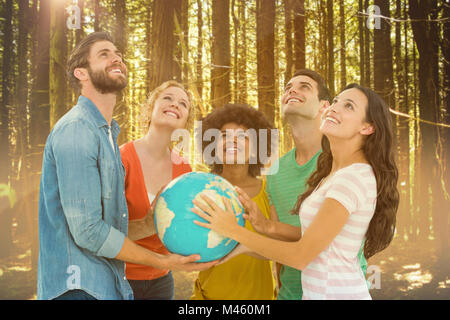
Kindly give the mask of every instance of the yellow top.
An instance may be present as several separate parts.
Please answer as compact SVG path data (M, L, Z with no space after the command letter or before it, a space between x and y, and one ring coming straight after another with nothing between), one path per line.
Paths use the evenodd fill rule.
M240 254L227 262L204 271L199 272L198 277L195 282L192 300L270 300L275 299L275 281L272 272L272 261L254 258L244 254ZM263 180L262 188L258 194L252 199L258 206L261 212L269 219L270 208L265 188L266 181ZM246 221L245 226L248 229L255 232L249 221Z

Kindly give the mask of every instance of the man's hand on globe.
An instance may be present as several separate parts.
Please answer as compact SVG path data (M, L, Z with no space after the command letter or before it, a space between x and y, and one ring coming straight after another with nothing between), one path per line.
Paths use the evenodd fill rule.
M243 215L244 219L248 220L257 232L263 234L267 234L269 226L270 220L266 219L259 209L257 205L243 190L236 186L235 188L239 196L239 199L244 208L246 213Z
M199 255L184 256L176 254L169 254L164 257L166 268L171 270L178 271L189 271L187 272L196 271L202 271L210 268L217 264L220 261L218 260L207 262L202 263L194 262L200 259Z

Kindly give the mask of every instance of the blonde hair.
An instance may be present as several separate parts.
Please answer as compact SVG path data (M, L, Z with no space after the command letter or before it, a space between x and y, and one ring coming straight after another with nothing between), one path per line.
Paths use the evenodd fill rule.
M190 129L193 124L195 114L194 110L195 108L193 102L192 94L180 83L174 80L170 80L163 83L152 91L149 95L146 101L143 106L143 129L147 132L150 126L152 114L156 101L162 92L168 88L172 87L176 87L181 89L185 92L188 97L190 106L189 109L188 118L186 122L185 129Z

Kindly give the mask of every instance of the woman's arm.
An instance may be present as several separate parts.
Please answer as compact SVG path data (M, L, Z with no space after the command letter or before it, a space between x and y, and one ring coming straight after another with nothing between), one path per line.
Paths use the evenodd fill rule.
M286 241L298 241L301 237L301 228L286 224L273 219L267 219L261 212L256 204L243 190L236 186L236 190L239 196L239 199L244 207L246 212L244 216L245 219L249 220L252 225L256 231L265 235L271 238ZM277 211L273 212L276 209L271 205L271 217L275 216Z
M193 211L194 212L209 223L195 221L196 224L216 231L241 243L253 251L270 259L297 269L302 270L324 250L325 250L339 233L347 221L349 214L346 208L336 200L327 198L324 202L308 228L301 239L295 242L288 242L268 238L248 230L238 225L230 203L228 199L224 199L227 210L224 211L217 206L212 199L202 195L202 197L209 206L204 205L196 201Z

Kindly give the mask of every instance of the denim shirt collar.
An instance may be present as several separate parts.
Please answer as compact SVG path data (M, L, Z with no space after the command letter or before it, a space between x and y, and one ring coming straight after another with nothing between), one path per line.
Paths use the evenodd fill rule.
M104 127L109 127L109 126L106 120L99 110L97 106L88 98L82 95L80 95L78 99L77 105L79 105L90 113L94 121L99 128ZM116 135L116 138L120 131L120 128L117 122L113 119L112 118L111 125L112 131L115 137Z

